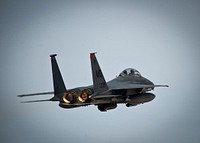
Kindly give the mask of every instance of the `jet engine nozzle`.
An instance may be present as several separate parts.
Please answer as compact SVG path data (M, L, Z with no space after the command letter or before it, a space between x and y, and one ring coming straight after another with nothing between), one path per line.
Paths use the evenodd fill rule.
M65 93L63 97L63 101L66 103L71 103L71 104L76 102L77 100L76 96L71 92L66 92L68 93Z
M84 102L82 103L87 102L91 99L88 97L94 93L94 90L90 88L87 89L83 90L79 96L78 97L79 101Z

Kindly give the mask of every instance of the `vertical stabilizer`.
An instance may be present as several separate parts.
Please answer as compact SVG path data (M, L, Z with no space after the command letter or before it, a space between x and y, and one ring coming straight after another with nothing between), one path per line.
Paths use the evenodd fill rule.
M96 58L95 53L90 53L91 64L92 72L93 81L94 91L95 92L97 93L106 91L107 89L108 91L108 87L102 72L98 62Z
M56 56L57 56L56 54L52 54L51 56L50 54L51 59L52 71L53 78L54 94L54 98L58 98L61 99L66 91L66 88L61 74L56 60Z

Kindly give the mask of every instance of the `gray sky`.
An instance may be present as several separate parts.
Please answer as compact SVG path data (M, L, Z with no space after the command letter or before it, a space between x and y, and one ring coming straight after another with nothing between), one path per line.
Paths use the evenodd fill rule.
M188 142L197 143L200 139L200 132L199 123L200 119L199 104L200 98L199 93L200 77L199 72L200 66L199 61L200 49L200 21L199 17L200 11L200 4L198 0L191 0L147 1L141 0L135 1L131 0L115 1L51 1L45 0L41 1L33 0L28 1L18 0L14 1L10 0L1 0L0 5L0 79L1 83L0 88L0 136L1 142L7 143L16 142L26 143L45 142L53 143L54 142L95 142L99 143L106 142L113 142L117 143L126 142L133 142L141 143L145 142L154 143ZM49 54L58 53L58 62L66 84L67 88L72 88L77 86L88 85L92 83L89 56L89 52L98 52L97 57L104 73L106 80L110 80L120 73L124 69L128 67L133 67L140 71L142 75L153 81L156 84L169 84L170 88L158 88L153 91L156 97L152 102L134 107L127 108L123 105L119 105L117 109L111 110L106 113L99 112L95 106L83 107L70 110L60 109L55 103L21 104L22 99L16 98L16 94L52 91L52 79ZM42 97L29 99L37 99Z

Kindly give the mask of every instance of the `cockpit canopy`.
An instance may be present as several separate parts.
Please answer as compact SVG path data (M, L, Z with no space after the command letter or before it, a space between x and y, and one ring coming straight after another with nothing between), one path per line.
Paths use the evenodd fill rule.
M121 76L135 76L139 77L142 75L139 73L140 72L135 69L131 68L128 68L124 70L118 75Z

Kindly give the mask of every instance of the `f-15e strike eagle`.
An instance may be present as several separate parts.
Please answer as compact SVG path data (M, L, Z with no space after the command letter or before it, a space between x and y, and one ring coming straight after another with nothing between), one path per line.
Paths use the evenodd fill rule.
M168 87L168 85L155 85L149 80L144 77L135 69L129 68L122 71L117 77L110 81L106 82L101 69L95 55L97 53L90 53L91 67L92 71L93 85L84 87L80 87L72 89L66 89L63 79L56 60L56 54L50 55L52 68L53 82L54 92L48 92L29 94L18 95L18 97L22 97L40 95L51 94L55 95L50 99L45 100L25 101L24 103L34 102L51 101L58 101L60 107L65 108L73 108L90 105L96 105L100 111L105 111L116 108L118 103L124 103L127 107L136 106L136 105L151 101L155 98L155 94L148 92L157 87Z

